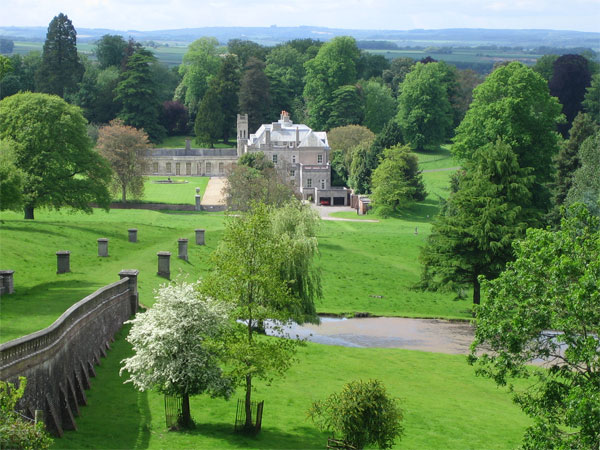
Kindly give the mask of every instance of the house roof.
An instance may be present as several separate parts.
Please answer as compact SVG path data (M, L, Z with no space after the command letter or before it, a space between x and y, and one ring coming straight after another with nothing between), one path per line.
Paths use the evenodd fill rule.
M295 124L288 118L286 118L270 124L264 124L253 134L249 135L248 146L266 145L267 130L270 134L270 142L276 145L286 145L296 141L296 133L298 133L299 147L308 148L308 147L329 148L326 132L314 132L311 128L304 124Z

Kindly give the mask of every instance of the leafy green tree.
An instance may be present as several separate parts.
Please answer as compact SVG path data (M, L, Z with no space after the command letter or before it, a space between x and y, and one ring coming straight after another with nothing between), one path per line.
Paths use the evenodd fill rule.
M351 149L352 154L348 182L349 186L358 194L366 194L371 192L371 172L376 164L371 159L370 146L363 142Z
M154 390L162 394L176 396L182 398L182 416L179 424L186 428L193 426L190 410L189 397L209 392L212 397L222 397L229 398L233 391L232 380L224 374L221 365L225 352L224 338L229 328L229 309L226 304L204 296L198 292L198 284L178 280L172 283L161 286L156 293L156 302L145 312L137 313L134 319L128 322L132 325L126 340L132 344L134 355L123 360L120 374L126 371L129 377L126 382L131 382L139 391Z
M303 65L306 59L301 53L290 45L278 46L271 50L267 56L266 61L265 73L269 81L271 102L271 116L277 117L281 110L289 111L293 111L293 101L302 96L304 86L303 79L305 73ZM294 116L294 121L298 122L298 118Z
M554 63L557 59L559 55L553 54L544 55L537 59L536 64L531 68L536 72L540 74L548 83L552 77L554 70Z
M600 277L600 219L590 215L582 204L572 208L558 231L529 229L525 239L515 244L516 260L508 264L505 271L495 280L482 280L485 301L476 310L475 339L471 348L470 362L475 365L478 374L491 378L499 385L511 384L513 378L533 378L537 381L526 388L514 388L514 400L534 422L525 432L523 445L524 449L591 449L600 446L600 369L597 362L600 358L598 339L600 335L600 297L598 288ZM546 360L544 367L530 366L532 360Z
M259 170L263 170L269 168L274 168L273 162L267 158L263 151L257 152L248 152L243 154L238 160L238 165L242 165Z
M220 99L216 88L211 83L211 86L200 103L196 116L194 130L197 143L206 144L212 148L222 135L224 116L221 109Z
M257 130L263 123L267 123L271 112L270 103L269 81L264 72L265 67L265 63L251 56L244 69L239 94L239 112L248 114L248 124L249 130Z
M185 104L193 118L199 104L208 89L210 80L217 75L221 64L221 60L218 49L219 44L217 38L203 37L191 43L188 47L188 49L179 68L179 72L182 77L181 81L176 91L175 100L178 100Z
M517 162L521 168L532 168L535 179L533 203L543 212L547 211L550 205L550 196L547 184L553 179L554 171L553 157L558 152L558 135L555 130L557 124L561 119L561 106L556 99L549 95L547 84L541 76L519 62L513 62L492 72L483 83L475 89L473 101L464 119L457 129L452 152L459 160L466 161L474 157L478 150L487 144L494 143L499 139L510 146L517 157Z
M395 146L384 150L383 157L379 164L372 172L372 193L371 198L375 206L385 215L389 215L415 201L425 200L426 193L421 173L418 167L418 159L408 146Z
M416 62L415 59L403 57L401 58L396 58L391 61L389 70L383 70L382 77L383 80L390 88L396 98L399 94L400 88L405 79L406 75L411 71Z
M251 58L254 58L264 62L269 49L266 47L250 40L234 39L229 39L227 46L228 52L237 56L239 62L242 67L246 66L246 65Z
M99 136L97 142L97 147L100 153L110 164L113 171L113 192L121 192L121 202L127 202L127 192L135 198L142 198L144 190L144 169L147 162L146 153L149 147L148 136L144 131L123 124L121 120L117 119L110 122L110 124L99 129Z
M228 364L234 377L245 389L245 427L252 429L252 417L251 402L254 379L272 379L277 375L282 375L291 365L296 348L301 342L292 339L268 338L257 335L256 327L268 320L286 322L299 319L298 314L301 309L300 301L291 293L286 281L280 279L281 268L290 254L282 237L274 233L268 207L263 204L256 204L246 213L228 219L223 236L212 258L214 269L202 286L209 297L227 302L232 308L232 316L238 320L233 325L233 337L227 346L231 357Z
M403 136L413 149L421 150L442 144L449 135L453 121L453 114L445 81L446 74L445 67L436 62L427 64L417 63L412 70L406 77L402 86L402 90L398 98L398 111L397 120L402 129Z
M398 400L390 396L382 383L376 379L365 382L358 380L346 384L340 393L331 394L326 400L314 402L308 412L309 417L316 423L321 430L330 430L340 434L342 443L348 448L362 449L367 446L375 444L381 449L392 448L396 440L400 438L404 431L402 424L403 412L398 405Z
M35 75L35 82L38 91L57 95L64 98L65 94L70 91L74 91L83 74L84 70L77 53L76 40L77 33L71 22L66 15L61 13L50 22L43 50L41 64Z
M26 56L17 55L13 55L9 58L11 63L12 69L10 73L6 74L0 81L0 99L13 95L20 91L35 91L35 74L41 63L41 53L36 51L30 51Z
M566 138L571 127L572 123L576 116L582 109L582 103L587 89L591 83L591 73L587 59L583 56L574 54L563 55L556 59L553 66L553 74L548 84L551 96L557 97L562 105L562 111L566 118L566 122L559 124L558 128L562 135Z
M12 64L10 58L6 57L7 56L0 55L0 81L8 74L13 70Z
M570 205L576 202L584 203L587 207L590 213L600 217L600 178L598 175L600 172L600 132L596 131L594 135L587 138L582 144L579 149L578 158L580 162L580 166L573 175L571 187L565 200L565 205Z
M25 377L19 377L19 385L17 389L13 383L0 380L0 448L13 449L37 449L44 450L49 448L52 443L52 440L46 431L42 421L36 424L23 420L20 415L15 412L15 408L18 401L24 394L27 381Z
M464 118L473 98L473 91L483 80L483 76L472 70L469 69L465 70L460 70L457 72L456 83L456 88L451 93L450 101L454 112L454 128L460 124Z
M340 87L333 92L331 99L331 107L332 111L326 124L326 129L362 123L364 116L364 101L362 91L359 86L353 85L346 85Z
M92 144L87 134L86 122L78 107L70 105L57 96L34 93L20 93L4 99L0 103L0 139L8 140L15 152L15 165L26 174L23 189L26 219L34 219L34 209L38 207L50 207L58 209L67 207L91 213L90 202L95 202L101 207L108 208L110 201L110 195L107 188L111 174L110 168L105 160L92 149Z
M306 62L305 67L306 71L304 93L309 117L308 125L315 129L325 129L330 116L333 111L332 105L333 95L338 88L356 83L357 79L356 64L359 57L359 51L353 37L335 37L320 48L316 57Z
M8 141L0 140L0 210L16 210L22 208L23 204L23 182L24 174L15 166L15 157L14 152Z
M351 170L353 149L360 144L364 144L365 148L371 146L375 138L374 133L366 127L359 125L348 125L346 126L333 128L328 133L328 141L330 148L334 151L338 150L342 152L341 160L343 163L343 171L340 166L339 171L340 174L345 173L347 174L344 180L346 181Z
M592 76L591 84L586 91L583 103L584 110L588 113L597 124L600 124L600 73L597 73Z
M391 89L375 80L370 80L363 85L365 102L364 119L364 125L374 133L380 133L385 125L396 115L397 103L393 96Z
M295 199L272 211L272 224L274 233L282 238L287 249L288 255L280 268L280 278L287 283L290 293L300 301L300 310L296 315L300 317L300 322L310 322L318 324L319 320L314 301L322 297L321 273L314 265L314 260L318 252L317 234L320 221L318 214L308 205Z
M125 41L121 35L115 35L105 34L96 43L96 48L94 52L101 70L112 66L117 68L121 66L122 61L125 56L125 51L127 47L127 41Z
M584 141L598 130L598 126L594 122L587 114L580 113L575 119L572 126L569 139L561 143L561 147L556 159L557 175L553 201L554 207L550 216L551 220L557 224L560 223L561 214L560 210L572 185L572 182L575 171L580 167L579 152L581 146Z
M151 52L144 49L138 49L128 58L126 67L115 90L116 95L115 99L121 103L122 109L118 116L126 124L145 131L153 142L158 142L165 136L165 130L159 122L159 117L161 110L161 104L156 95L157 87L152 76L151 66L156 59Z
M380 133L377 134L371 146L371 152L374 156L372 157L378 158L382 154L384 149L393 147L399 144L404 144L401 127L395 120L389 120L384 126Z
M384 70L388 70L390 67L390 61L383 55L375 54L365 50L361 50L360 53L359 58L356 63L357 75L357 79L369 80L373 78L380 78Z
M524 207L525 199L530 199L533 180L531 169L519 167L517 156L508 145L499 141L478 150L475 159L465 164L465 173L460 179L457 191L450 196L440 214L435 218L430 235L419 257L424 266L421 278L421 286L431 289L443 288L457 290L465 286L473 286L473 304L480 304L480 292L479 275L494 278L503 270L506 263L512 259L512 242L524 236L527 226L536 219L530 208Z

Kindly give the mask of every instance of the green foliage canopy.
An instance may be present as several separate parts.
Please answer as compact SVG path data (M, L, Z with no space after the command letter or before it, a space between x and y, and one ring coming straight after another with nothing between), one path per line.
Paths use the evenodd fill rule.
M512 377L535 378L536 382L524 390L515 392L515 401L534 421L524 435L524 448L591 449L600 446L600 367L600 350L600 219L590 215L582 204L572 208L558 231L528 229L526 238L515 245L516 258L496 280L482 280L485 301L476 310L477 325L470 360L476 367L477 373L492 378L500 385L506 384ZM547 361L545 368L529 366L530 361L538 359Z
M15 151L15 166L24 172L24 201L27 218L33 219L33 209L39 207L51 207L59 209L65 206L91 213L90 202L95 202L106 209L110 203L110 195L107 188L111 173L107 163L100 155L93 150L91 142L87 135L86 122L78 107L70 105L57 96L34 93L20 93L0 101L0 139L6 140Z
M309 417L323 430L329 430L340 433L343 442L357 449L362 449L368 445L376 444L380 449L392 448L395 442L403 433L403 427L401 423L403 419L403 413L398 404L397 400L389 396L383 384L377 380L370 380L366 382L358 380L346 384L340 393L335 393L323 401L314 402L308 412Z

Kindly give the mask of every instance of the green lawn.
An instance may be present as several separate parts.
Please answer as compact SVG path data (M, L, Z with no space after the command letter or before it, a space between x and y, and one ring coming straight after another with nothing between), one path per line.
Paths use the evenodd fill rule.
M185 143L186 139L190 139L192 148L203 148L206 146L195 143L195 136L191 136L170 136L166 137L163 141L159 143L154 145L154 147L159 148L185 148ZM226 145L221 141L215 143L214 148L232 148L236 147L236 140L232 139Z
M97 371L97 377L92 380L92 388L86 392L88 404L77 419L78 431L66 433L62 439L55 440L53 448L128 448L174 449L179 448L214 449L229 448L252 449L324 449L328 433L319 432L305 416L311 401L325 398L351 380L377 378L385 384L391 394L400 399L405 416L406 435L394 448L463 450L472 449L511 449L517 447L528 421L504 389L498 389L492 381L474 376L474 369L466 364L466 357L395 349L361 349L309 344L299 351L299 362L292 367L284 378L277 379L269 386L257 382L254 398L265 400L262 432L255 438L238 435L233 433L236 399L242 396L241 388L230 401L202 396L191 398L192 415L197 423L196 429L184 432L168 432L165 427L163 397L153 392L140 393L118 376L119 361L131 354L122 332Z
M168 176L148 176L144 185L144 194L141 201L145 203L191 204L195 204L196 187L200 188L199 195L203 196L210 177L186 176L170 176L171 180L175 182L187 182L185 183L175 183L171 184L165 183L155 183L155 181L162 180L167 180ZM120 194L113 194L113 201L120 201ZM128 201L135 202L135 199L128 199Z

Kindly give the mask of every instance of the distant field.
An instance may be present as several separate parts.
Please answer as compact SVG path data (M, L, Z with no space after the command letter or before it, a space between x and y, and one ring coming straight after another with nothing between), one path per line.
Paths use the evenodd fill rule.
M371 53L384 55L388 59L403 57L408 57L419 60L429 56L437 60L441 60L460 66L464 64L470 65L475 64L481 70L492 67L495 61L510 60L518 60L531 65L542 55L535 55L516 52L512 51L471 49L467 48L454 48L451 54L434 53L423 50L367 50ZM180 65L188 47L183 44L175 44L171 43L167 46L161 46L157 48L147 48L155 54L159 61L171 67ZM21 54L26 54L32 51L42 51L43 42L15 41L14 53ZM95 45L90 43L78 43L78 51L94 59L93 52ZM410 44L419 45L418 41ZM443 46L444 42L438 44Z

